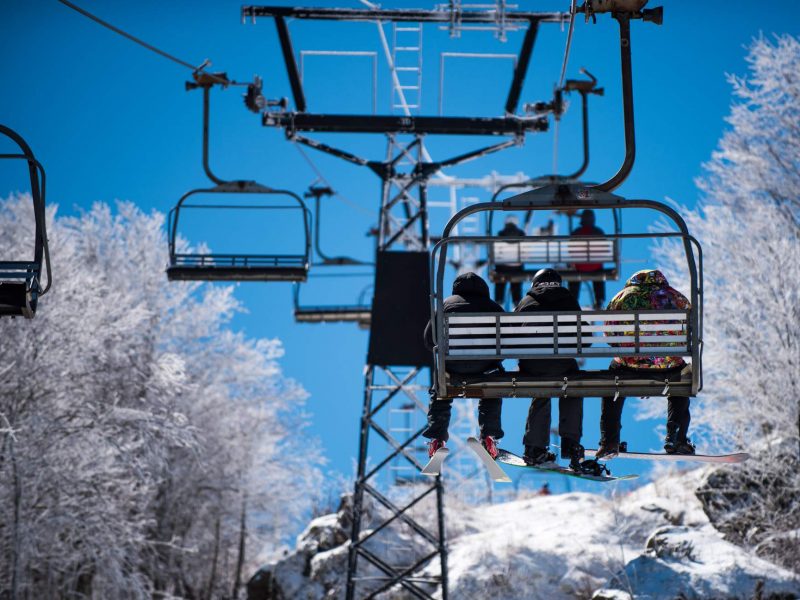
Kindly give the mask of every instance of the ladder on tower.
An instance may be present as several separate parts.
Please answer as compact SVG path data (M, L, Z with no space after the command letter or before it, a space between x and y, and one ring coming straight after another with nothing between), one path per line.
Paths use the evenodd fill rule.
M420 111L422 99L422 71L423 29L421 23L392 22L392 66L394 73L392 80L392 93L391 100L392 110L399 110L406 114Z

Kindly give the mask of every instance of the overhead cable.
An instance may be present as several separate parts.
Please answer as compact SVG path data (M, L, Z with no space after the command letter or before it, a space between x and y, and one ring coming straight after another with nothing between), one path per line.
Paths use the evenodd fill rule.
M195 73L202 72L205 67L211 64L207 59L197 66L174 56L134 36L111 24L82 8L67 0L59 0L57 1L72 9L93 21L126 38L163 57L191 70ZM225 85L245 85L225 79L209 73L205 73L205 75Z
M322 182L333 190L333 186L300 145L296 142L294 142L294 146L317 176ZM373 215L372 212L344 196L338 192L334 192L334 196L338 198L343 202L353 208L365 214Z

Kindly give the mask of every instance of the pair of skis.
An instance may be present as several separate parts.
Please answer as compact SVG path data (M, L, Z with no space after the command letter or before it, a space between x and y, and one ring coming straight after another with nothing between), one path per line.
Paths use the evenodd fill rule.
M638 475L611 476L610 472L606 475L596 475L585 473L579 473L553 462L534 466L526 464L523 458L500 448L497 458L493 459L477 438L471 437L467 441L468 445L481 461L495 482L511 482L510 478L497 463L501 463L520 468L533 469L594 481L605 482L635 479ZM693 461L711 463L723 463L728 464L745 462L749 457L749 453L741 453L722 455L686 455L651 453L621 452L614 456L610 456L605 460L610 460L615 457L634 459L678 461ZM449 452L446 447L438 449L421 473L431 476L440 475L442 465ZM586 456L595 456L597 449L586 449Z

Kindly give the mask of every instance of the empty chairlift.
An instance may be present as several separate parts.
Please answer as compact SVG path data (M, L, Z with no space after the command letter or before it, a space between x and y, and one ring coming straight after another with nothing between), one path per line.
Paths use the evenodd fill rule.
M248 181L222 182L213 188L193 190L183 196L169 214L168 229L170 261L167 271L168 280L221 281L278 281L301 282L306 280L309 267L310 243L310 216L304 202L298 195L286 190L278 190ZM205 213L205 225L210 233L222 224L213 220L220 215L231 216L236 211L236 217L225 232L227 236L234 237L241 248L252 248L254 244L264 246L264 252L255 252L249 249L238 252L230 252L199 249L195 246L192 251L181 251L179 247L181 228L186 222L187 216ZM208 202L207 197L227 194L246 195L247 202ZM286 252L276 252L272 246L276 235L287 236L288 240L281 240L281 244L290 244L293 249ZM281 225L289 223L290 232ZM277 221L276 214L281 214L283 220ZM284 231L275 231L278 226Z
M702 252L699 244L689 233L681 216L667 205L651 200L626 200L610 193L584 187L560 185L529 191L502 202L481 203L463 210L452 218L432 252L432 279L431 312L435 325L435 366L434 385L438 398L471 397L517 397L695 396L702 388ZM594 311L475 314L443 312L444 278L448 247L458 243L497 243L497 236L453 236L452 232L460 220L472 213L487 211L551 210L557 209L575 210L585 208L610 209L641 208L659 211L677 226L675 232L614 234L612 239L672 237L681 240L685 253L690 284L689 296L691 310ZM530 376L513 370L499 375L449 376L446 365L463 360L586 358L626 356L686 356L692 364L680 373L661 380L657 370L645 375L639 373L622 376L606 369L586 369L567 377Z
M295 321L299 323L355 323L362 329L369 329L371 321L374 272L372 269L360 272L351 269L361 267L371 267L371 264L354 258L343 256L331 256L322 250L320 239L320 233L322 226L321 199L336 194L331 188L326 186L316 186L312 184L303 196L314 199L314 246L318 259L314 263L314 267L334 268L337 278L347 277L357 285L336 285L323 290L327 303L323 304L301 304L301 284L295 284L293 297ZM331 298L341 294L341 288L346 288L344 293L352 297L352 289L360 289L355 303L332 303ZM350 272L342 274L338 271L342 268L347 268ZM328 274L319 272L320 281ZM319 296L319 288L316 291Z
M230 83L224 73L211 74L199 71L194 74L194 81L186 84L187 90L200 88L203 92L203 169L215 187L192 190L182 196L175 207L170 211L168 220L169 264L166 272L170 281L278 281L301 282L307 279L310 256L310 214L302 198L291 191L276 189L246 180L225 181L214 175L209 166L210 90L215 85L226 87ZM199 225L206 237L212 238L210 251L195 244L190 251L181 248L189 238L185 233ZM226 243L235 239L235 252L220 249L220 243ZM276 244L289 247L288 251L276 251ZM230 196L237 197L237 202L230 201Z
M34 217L34 227L32 260L0 260L0 316L20 316L31 319L35 316L39 297L43 295L49 290L51 283L51 271L46 231L45 194L45 175L43 167L36 159L31 149L21 136L6 126L0 125L0 133L14 142L20 149L22 153L10 153L0 154L0 158L27 162ZM43 267L47 278L47 285L43 288L41 282Z

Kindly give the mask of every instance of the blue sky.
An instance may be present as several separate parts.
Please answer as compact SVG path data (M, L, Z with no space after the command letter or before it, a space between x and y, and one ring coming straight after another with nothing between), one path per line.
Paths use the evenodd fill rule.
M61 214L72 214L96 201L131 200L146 210L168 211L186 190L207 185L201 167L201 93L183 91L189 72L85 19L54 0L0 3L0 75L4 83L0 101L0 120L25 136L48 172L48 200L59 205ZM725 73L745 73L745 45L758 34L799 33L791 2L666 2L664 26L633 22L634 97L637 128L637 162L631 177L617 192L627 197L668 198L690 206L698 200L694 182L723 132L731 96ZM309 390L310 434L320 437L334 470L349 471L357 446L367 334L351 325L301 325L293 323L290 284L241 284L237 292L249 311L236 317L234 325L252 336L282 338L286 349L282 368ZM291 96L272 22L242 25L239 18L239 2L81 0L82 7L192 64L210 58L214 66L240 82L260 74L268 98ZM212 168L222 178L247 178L302 193L317 176L279 130L261 127L259 117L243 108L240 87L212 93ZM615 171L623 155L616 23L602 15L595 26L577 20L568 77L577 78L579 66L589 68L607 92L604 98L591 97L591 161L586 180L603 180ZM325 252L371 258L373 240L365 235L377 216L379 181L367 171L307 149L310 157L341 196L327 201L322 242ZM370 111L370 59L306 58L306 89L310 111ZM448 58L443 105L452 114L500 115L510 76L509 63ZM425 31L423 114L435 114L439 104L439 56L442 51L517 53L523 34L512 32L504 45L485 32L466 32L457 40L433 28ZM553 136L549 133L529 136L525 145L448 171L463 177L479 177L491 172L541 174L551 171ZM293 22L294 50L380 50L375 25ZM521 101L549 100L560 71L565 34L556 24L542 26ZM567 172L580 162L579 109L576 97L560 129L559 166ZM336 284L313 281L303 293L309 303L354 302L366 279ZM370 159L384 156L384 140L379 136L327 136L319 137ZM638 448L658 448L655 422L633 422L634 410L627 410L623 435ZM519 449L526 402L507 400L504 418L509 449ZM487 139L428 138L430 153L439 159L478 147ZM656 261L643 246L625 247L630 272ZM595 445L598 401L586 400L585 444ZM388 78L384 62L378 62L378 113L388 113ZM237 234L205 225L196 240L230 244ZM520 2L525 10L567 9L568 1ZM625 216L625 224L640 230L650 224L652 215ZM1 194L19 188L18 180L1 171ZM430 7L422 1L386 3L387 7ZM357 6L353 2L318 2L322 6ZM644 469L641 463L616 467L625 471ZM435 215L431 231L442 227L444 219ZM609 297L620 285L611 283Z

